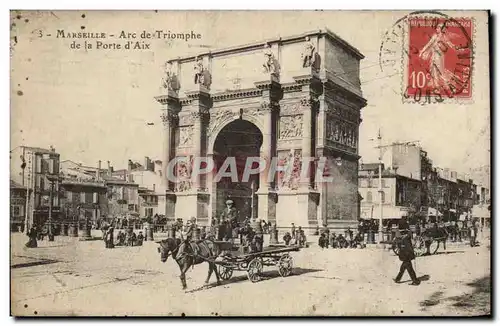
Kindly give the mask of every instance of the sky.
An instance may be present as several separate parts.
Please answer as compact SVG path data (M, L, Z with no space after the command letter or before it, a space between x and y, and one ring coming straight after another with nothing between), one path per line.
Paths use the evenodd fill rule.
M361 62L360 75L363 95L368 104L362 111L359 152L364 163L376 161L377 155L374 140L380 127L384 144L400 141L418 141L437 166L450 168L459 172L466 172L471 168L489 164L490 121L488 48L486 14L479 12L458 13L463 16L473 16L475 20L473 39L475 56L473 66L473 99L467 102L424 105L403 103L401 99L401 74L397 65L382 70L378 64L380 47L383 36L405 12L340 12L330 11L210 12L202 11L192 12L152 11L126 12L85 11L61 12L13 12L11 19L11 44L15 44L11 53L11 148L22 145L45 147L54 146L63 159L69 159L96 167L98 160L110 162L116 169L126 167L128 159L141 162L145 156L161 160L162 128L160 117L161 105L153 98L161 94L160 82L166 60L207 50L239 45L279 36L293 35L326 27L357 48L366 56ZM60 29L70 32L93 32L118 34L122 31L140 33L144 30L162 30L174 32L193 32L202 34L201 39L187 42L180 40L153 40L149 51L70 49L72 40L54 37Z

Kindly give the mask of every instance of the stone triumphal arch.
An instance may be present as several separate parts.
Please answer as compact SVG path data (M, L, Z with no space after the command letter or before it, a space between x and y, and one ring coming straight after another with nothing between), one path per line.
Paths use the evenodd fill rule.
M360 91L359 64L363 56L359 51L327 29L204 53L168 61L163 81L164 93L156 98L162 106L161 116L164 126L163 162L166 190L166 216L187 219L196 215L199 225L209 225L212 219L219 217L228 198L233 199L243 218L250 215L284 226L294 224L314 228L319 225L344 226L356 220L359 214L357 185L358 155L358 137L361 109L367 104ZM212 159L216 166L227 157L233 157L244 165L245 158L257 156L267 160L273 158L294 168L287 179L280 171L269 178L266 172L252 176L246 181L214 180L214 173L191 176L194 158L200 157ZM301 159L313 156L312 171L319 158L325 157L336 164L326 164L331 181L322 183L314 173L300 179ZM175 165L176 180L167 180L167 163L178 157L185 157Z

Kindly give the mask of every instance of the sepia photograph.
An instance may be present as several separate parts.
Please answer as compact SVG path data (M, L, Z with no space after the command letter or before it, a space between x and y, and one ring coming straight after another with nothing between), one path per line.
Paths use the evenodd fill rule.
M491 317L491 87L491 12L484 10L244 11L92 10L10 10L10 315L17 317L87 317L91 316L148 317Z

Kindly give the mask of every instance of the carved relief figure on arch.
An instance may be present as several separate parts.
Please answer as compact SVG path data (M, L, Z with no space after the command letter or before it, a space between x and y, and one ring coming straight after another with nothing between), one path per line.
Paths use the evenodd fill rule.
M192 172L198 168L185 163L178 166L178 176L191 176L190 181L178 183L169 190L175 199L167 202L173 218L198 217L202 224L208 225L221 214L227 199L233 200L237 209L243 209L253 216L279 225L289 225L292 219L307 229L323 222L336 223L332 218L327 216L326 203L337 199L328 193L328 186L318 186L314 171L308 171L323 157L332 162L342 153L342 159L357 166L358 157L355 145L359 121L347 124L330 118L329 103L347 105L358 112L366 105L358 81L360 76L351 76L340 84L327 73L343 65L346 72L364 57L358 50L326 29L258 42L240 47L236 46L172 60L180 72L180 80L191 80L182 84L177 97L161 95L157 98L163 109L178 113L181 121L189 113L201 112L204 119L195 117L187 130L184 124L174 124L164 129L167 142L163 149L165 160L169 161L188 152L194 158L209 158L215 162L210 172L196 177ZM333 187L350 189L354 171L343 170L332 179ZM290 178L283 181L284 171L269 171L272 160L290 163ZM238 171L237 181L228 176L219 179L214 177L222 168L233 169L233 163ZM242 87L237 89L227 84L227 73L240 77ZM341 217L347 222L357 220L356 204L352 203L353 209ZM303 159L309 160L311 166L305 167L311 177L300 180ZM247 180L243 180L242 172L247 164L255 173ZM324 58L316 72L305 69L315 65L316 58ZM335 54L340 52L348 54L342 63L335 59ZM180 133L182 142L176 142L173 136ZM285 157L278 157L278 153L287 153ZM325 130L325 136L319 134L319 130ZM208 75L211 83L206 84Z

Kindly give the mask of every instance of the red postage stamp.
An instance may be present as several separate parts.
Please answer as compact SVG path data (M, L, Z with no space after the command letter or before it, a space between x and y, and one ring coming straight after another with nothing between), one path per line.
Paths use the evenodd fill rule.
M438 103L450 98L461 99L470 99L472 95L471 81L473 58L473 20L469 18L459 18L413 17L409 19L408 34L408 59L407 74L405 79L406 87L404 93L405 99L421 103L424 99Z

